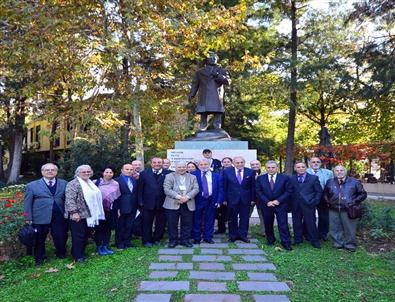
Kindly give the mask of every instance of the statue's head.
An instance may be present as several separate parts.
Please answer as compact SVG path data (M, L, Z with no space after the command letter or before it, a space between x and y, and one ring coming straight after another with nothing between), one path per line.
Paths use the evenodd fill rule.
M209 52L209 54L207 58L207 64L210 65L216 65L218 62L219 58L215 52Z

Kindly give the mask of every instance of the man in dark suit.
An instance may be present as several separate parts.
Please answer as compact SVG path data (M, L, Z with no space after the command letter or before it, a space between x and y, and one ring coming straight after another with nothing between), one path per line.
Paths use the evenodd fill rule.
M291 201L292 209L292 215L294 238L294 244L300 244L303 240L303 222L306 226L307 230L312 246L316 248L320 248L320 240L316 224L315 207L319 204L323 191L321 187L319 179L317 176L306 173L306 164L302 162L297 162L294 167L295 169L296 175L292 176L291 181L293 186L292 203Z
M115 242L118 249L125 249L133 246L130 240L132 233L132 227L138 206L137 197L137 189L138 181L133 176L135 173L135 167L131 164L124 164L121 171L121 175L115 179L119 184L121 195L118 199L114 201L113 210L115 214L116 221L115 226Z
M278 174L278 166L277 162L271 160L266 163L266 168L267 174L259 176L256 180L256 191L258 199L258 207L262 212L264 218L265 230L268 245L273 245L275 241L274 231L273 230L274 218L276 215L282 246L287 250L292 250L289 230L288 227L288 216L287 214L289 199L292 193L292 186L288 176L280 174Z
M203 238L206 243L214 244L213 238L215 217L216 210L223 202L223 184L221 175L210 171L210 162L206 159L199 160L198 168L200 169L192 173L197 177L200 192L196 195L195 199L196 209L194 213L193 232L195 244L199 244L201 240L201 231L202 221L204 221L204 227Z
M222 166L221 161L217 159L212 158L212 151L209 149L204 149L202 153L204 158L208 160L209 162L209 167L211 171L219 173Z
M46 257L45 244L46 238L50 229L52 238L54 243L56 256L59 258L65 258L66 254L66 247L68 226L67 221L64 216L64 208L66 181L61 179L56 178L58 169L56 165L49 163L42 166L41 171L43 177L39 180L33 181L27 184L24 200L24 211L26 214L26 222L33 225L37 232L36 242L34 248L34 254L36 265L42 265Z
M234 168L230 168L223 171L224 197L224 202L226 202L228 209L229 241L233 242L239 239L244 242L250 242L248 238L247 239L249 224L249 216L251 204L255 202L255 172L249 168L245 168L245 158L238 156L233 159Z
M153 157L151 160L151 169L146 169L142 172L140 174L138 186L138 201L139 205L142 209L143 229L142 242L145 247L151 247L154 245L159 245L165 231L166 219L165 212L163 205L166 197L163 185L166 174L172 173L171 171L163 169L163 160L159 157ZM153 233L153 225L155 219L155 230Z

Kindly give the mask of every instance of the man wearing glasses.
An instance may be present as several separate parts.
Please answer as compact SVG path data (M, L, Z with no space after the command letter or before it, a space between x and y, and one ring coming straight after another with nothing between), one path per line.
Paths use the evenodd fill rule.
M320 239L326 241L329 230L329 211L328 207L322 197L320 202L317 206L318 216L318 234ZM322 163L319 157L312 157L309 162L310 167L306 171L307 173L318 176L322 189L324 189L326 184L328 180L333 178L333 172L327 169L321 168Z

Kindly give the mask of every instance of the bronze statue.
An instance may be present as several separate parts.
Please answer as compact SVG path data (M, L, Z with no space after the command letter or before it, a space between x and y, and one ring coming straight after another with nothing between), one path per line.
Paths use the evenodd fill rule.
M200 124L199 129L204 132L208 127L208 115L213 113L214 117L213 125L215 129L221 129L221 119L224 112L223 98L224 94L224 85L229 85L231 81L229 74L224 68L217 64L218 60L218 56L211 51L207 60L207 65L197 71L194 77L188 99L190 101L196 94L198 91L198 100L196 110L197 114L200 114Z

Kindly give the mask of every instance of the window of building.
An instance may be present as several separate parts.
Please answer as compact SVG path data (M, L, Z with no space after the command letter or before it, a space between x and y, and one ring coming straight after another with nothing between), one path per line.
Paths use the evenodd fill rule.
M40 142L40 133L41 127L39 124L37 127L36 125L35 132L36 130L35 135L35 142Z

